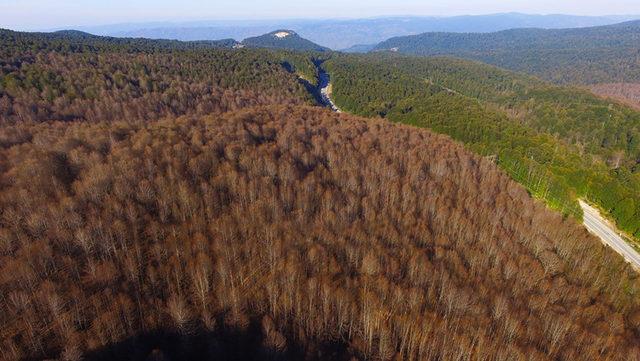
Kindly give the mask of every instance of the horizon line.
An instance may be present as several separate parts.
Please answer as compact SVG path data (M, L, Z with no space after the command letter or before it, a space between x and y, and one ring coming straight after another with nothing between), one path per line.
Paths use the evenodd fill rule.
M50 32L54 31L79 29L129 25L158 24L175 25L184 25L202 22L220 23L220 25L226 25L223 23L245 23L245 26L249 26L253 23L284 22L323 21L348 21L405 18L429 18L440 19L466 17L475 17L505 15L548 16L563 16L593 18L622 17L636 17L640 18L640 14L614 14L592 15L580 15L568 13L528 13L515 11L513 12L502 12L480 13L476 14L470 13L451 15L430 15L426 14L414 15L406 14L380 15L361 17L287 17L279 18L275 17L253 18L182 18L146 20L118 21L98 23L89 25L69 25L41 28L24 28L24 30L17 30L14 28L5 28L12 30L30 32Z

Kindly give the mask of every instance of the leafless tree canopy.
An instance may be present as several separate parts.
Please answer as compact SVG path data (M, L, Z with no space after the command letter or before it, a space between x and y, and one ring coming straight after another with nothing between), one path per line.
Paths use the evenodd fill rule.
M157 54L135 53L80 53L66 54L55 52L41 52L34 55L20 51L7 58L0 58L0 124L21 121L31 122L56 120L67 121L147 121L169 116L202 115L231 111L250 106L270 104L300 104L311 99L303 86L299 84L295 76L286 72L273 55L259 51L246 52L218 50L197 50Z
M640 110L640 84L636 83L606 83L604 84L597 84L590 87L593 92L602 96L612 98Z
M640 358L638 282L634 272L579 225L545 209L487 160L473 155L449 139L424 130L342 115L311 107L267 106L208 116L191 116L144 123L98 122L17 123L0 128L0 359L58 357L70 360L143 333L162 332L191 335L233 328L257 333L263 349L277 354L306 344L306 359L322 358L311 346L320 343L344 344L344 350L357 359L400 360L624 360Z

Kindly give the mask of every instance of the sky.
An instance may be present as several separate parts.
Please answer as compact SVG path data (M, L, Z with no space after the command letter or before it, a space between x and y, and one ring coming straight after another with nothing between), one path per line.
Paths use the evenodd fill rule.
M38 30L134 22L165 21L274 19L305 18L358 18L391 15L432 15L439 16L488 14L506 12L516 12L536 14L609 15L640 15L640 0L178 0L0 0L0 28L8 28L16 30Z

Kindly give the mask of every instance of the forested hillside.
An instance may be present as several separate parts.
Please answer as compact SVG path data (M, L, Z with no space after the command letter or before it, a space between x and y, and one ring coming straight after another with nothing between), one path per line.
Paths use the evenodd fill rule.
M225 48L229 48L238 43L232 39L205 41L198 41L184 42L172 40L151 40L140 38L121 38L97 36L77 31L60 31L52 33L29 33L0 29L0 41L3 45L0 49L0 56L3 60L16 54L16 51L25 52L57 51L64 52L94 52L115 51L132 53L137 52L155 52L179 50Z
M37 34L22 34L0 39L2 52L0 74L0 121L90 120L106 120L115 121L154 120L164 116L216 113L261 104L311 103L312 98L291 72L298 70L293 66L283 67L283 56L307 74L314 69L313 64L307 65L304 60L291 54L281 54L258 50L192 49L185 45L164 49L165 42L144 41L143 45L111 43L112 39L94 37L84 40L72 35L52 41L47 40L52 36Z
M396 121L430 128L464 142L476 152L493 157L515 179L522 183L535 195L548 201L550 205L564 212L581 216L574 199L584 197L598 204L613 216L621 228L636 236L640 236L640 174L636 165L640 159L640 113L622 105L605 101L579 89L554 87L538 80L481 64L444 58L415 58L380 54L367 56L335 56L326 64L332 76L335 101L342 109L361 115L378 115Z
M513 70L528 73L559 84L588 84L625 82L640 83L640 22L636 21L612 25L588 28L550 30L536 29L517 29L491 33L426 33L418 35L392 38L379 44L373 51L391 50L407 54L432 56L437 55L446 55L476 60Z
M462 354L481 359L563 360L588 359L619 360L638 357L640 317L637 275L575 222L547 210L483 158L473 155L447 138L423 130L334 114L320 109L279 106L204 117L171 119L140 124L73 122L20 123L3 127L1 151L0 218L0 341L6 359L57 357L73 361L89 350L89 359L145 359L149 354L174 360L239 357L247 359L450 359Z

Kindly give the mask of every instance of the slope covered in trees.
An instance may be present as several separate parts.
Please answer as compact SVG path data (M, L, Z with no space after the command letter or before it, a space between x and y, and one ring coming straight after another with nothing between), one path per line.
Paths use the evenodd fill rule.
M589 198L611 214L621 228L640 237L640 176L637 165L640 158L640 113L630 108L603 100L579 89L555 87L538 80L481 64L445 58L421 58L378 54L366 56L334 56L326 65L332 76L335 101L341 109L361 115L378 115L397 121L433 129L462 141L478 153L493 157L515 179L522 183L535 195L546 200L556 209L581 217L575 201L577 197Z
M295 67L287 70L283 65L283 54L260 50L192 49L186 44L164 49L164 41L143 41L143 45L127 43L123 45L117 39L78 35L53 35L12 33L12 38L0 38L0 105L0 121L89 120L152 120L160 117L228 111L252 105L266 104L310 103L313 99L291 71L297 71ZM314 67L290 54L286 57L305 72Z
M38 33L18 32L4 29L0 29L0 41L2 45L0 49L0 58L4 59L9 57L17 51L24 52L54 51L69 52L123 51L128 52L158 52L176 50L210 49L215 48L229 48L238 43L232 39L184 42L173 40L152 40L141 38L121 38L97 36L78 31L67 30L50 33Z
M584 84L629 82L640 83L640 22L634 21L620 24L587 28L553 30L535 29L517 29L491 33L426 33L418 35L392 38L379 44L373 51L391 50L407 54L432 56L437 55L455 56L480 61L513 70L528 73L559 84Z
M473 155L447 138L424 130L336 114L317 108L270 106L205 117L186 117L145 123L71 122L20 123L1 127L0 158L0 344L6 359L57 357L73 361L84 355L105 359L145 359L149 354L176 359L218 359L243 354L225 342L240 334L238 348L258 359L453 359L463 356L475 359L567 360L584 359L623 360L640 356L640 313L637 276L614 254L573 221L545 209L486 159Z

